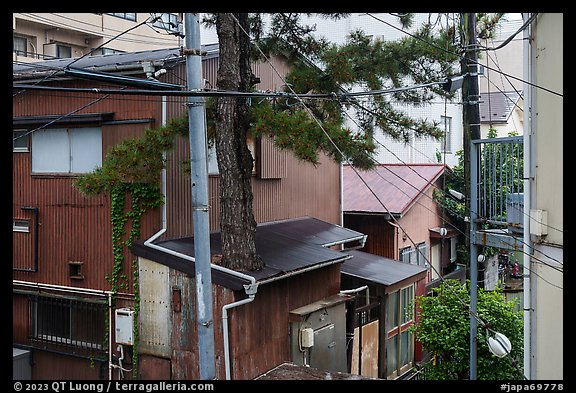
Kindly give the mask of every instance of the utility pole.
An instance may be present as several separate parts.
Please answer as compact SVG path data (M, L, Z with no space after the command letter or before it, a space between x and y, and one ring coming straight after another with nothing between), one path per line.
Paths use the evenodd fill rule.
M471 141L480 138L479 92L477 66L477 52L476 13L466 13L461 16L462 30L464 32L465 56L461 63L462 73L465 77L462 92L463 104L463 131L464 164L465 172L466 202L469 218L467 225L470 236L469 246L470 250L470 280L471 284L470 291L470 380L477 380L477 292L478 270L478 254L475 242L476 207L471 207L477 200L477 191L471 187L471 164L475 164L471 159L475 161L476 155Z
M199 371L201 380L215 380L214 330L212 296L211 265L208 206L208 187L207 151L204 97L188 97L187 103L188 109L191 170L195 266L196 288L196 310L198 327ZM203 87L201 47L199 17L198 13L184 13L185 29L185 48L183 52L186 57L187 85L188 90L192 91L199 90Z

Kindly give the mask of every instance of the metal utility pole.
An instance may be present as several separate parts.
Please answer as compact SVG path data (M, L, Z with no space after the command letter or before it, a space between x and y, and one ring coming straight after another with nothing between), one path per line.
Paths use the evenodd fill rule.
M467 206L470 218L467 224L470 235L470 280L471 284L470 291L470 380L475 380L477 376L477 322L476 318L477 308L478 255L475 240L475 231L477 192L469 185L476 184L476 179L471 179L471 165L476 165L476 155L474 154L472 140L480 139L479 91L477 67L477 56L476 13L464 13L462 17L462 31L464 32L465 56L461 63L462 73L465 77L462 93L463 103L464 157L465 179L465 184L468 188L467 197Z
M211 264L208 206L208 185L207 150L204 97L189 97L187 103L188 107L192 194L196 288L196 310L198 326L198 337L200 380L215 380L214 333L212 297ZM187 86L190 91L200 90L203 86L201 48L199 17L198 13L184 13L185 31L185 48L183 52L186 57Z

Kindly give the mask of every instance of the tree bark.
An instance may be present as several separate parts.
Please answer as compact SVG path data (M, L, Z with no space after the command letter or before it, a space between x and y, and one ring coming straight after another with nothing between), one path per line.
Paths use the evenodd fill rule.
M215 143L220 176L220 224L222 248L222 256L221 265L235 270L254 271L265 267L256 250L255 241L256 223L253 213L252 173L253 159L247 146L248 114L249 107L246 98L234 97L222 97L217 100L215 127ZM249 38L240 27L239 23L248 32L248 13L233 14L227 13L217 14L216 27L219 40L219 68L217 76L217 89L234 91L248 91L252 82L249 54Z

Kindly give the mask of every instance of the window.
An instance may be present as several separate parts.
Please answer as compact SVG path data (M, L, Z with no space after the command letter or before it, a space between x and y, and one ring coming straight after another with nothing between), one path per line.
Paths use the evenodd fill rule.
M386 351L387 377L391 379L399 376L409 370L412 366L414 355L413 334L408 330L414 321L414 312L413 308L414 294L414 285L410 285L395 292L388 294L387 309L387 332Z
M416 254L414 249L410 247L405 247L400 250L400 258L401 262L409 264L416 264Z
M22 232L29 233L30 231L29 220L23 219L14 219L13 222L13 231L16 232Z
M90 56L103 55L115 54L122 53L126 53L123 51L114 49L106 48L99 48L90 52Z
M31 309L31 338L33 345L38 345L56 350L60 349L66 352L74 351L76 353L83 350L92 354L105 351L105 312L106 306L105 302L74 300L59 297L37 296L30 296Z
M160 13L154 15L162 17L153 23L153 26L156 27L161 28L169 32L179 32L179 27L178 15L170 13Z
M208 175L219 175L219 170L216 152L215 142L211 144L210 142L207 150L208 170ZM253 160L253 164L252 173L254 174L256 171L256 139L251 136L247 136L247 146L252 156Z
M107 13L105 14L132 21L136 21L136 13Z
M86 128L43 129L34 132L31 139L32 147L32 172L37 173L85 173L93 170L102 163L102 145L101 128L96 127Z
M29 141L28 130L24 129L13 130L13 152L29 152L29 147L28 145Z
M428 245L424 242L417 245L416 260L416 265L424 267L428 267L428 262L429 258L428 251Z
M72 56L72 51L71 47L66 45L56 44L56 57L59 58L71 58Z
M15 36L13 38L13 50L16 55L22 56L26 56L27 54L27 39L23 37L19 37Z
M452 143L452 118L450 117L445 116L441 116L441 124L444 128L444 138L442 141L442 151L446 153L451 153L453 148Z
M450 262L456 262L457 258L457 246L458 238L456 237L452 237L450 240Z

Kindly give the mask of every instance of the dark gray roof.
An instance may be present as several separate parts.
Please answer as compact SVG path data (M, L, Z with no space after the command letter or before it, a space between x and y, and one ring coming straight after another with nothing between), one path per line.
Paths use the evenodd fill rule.
M364 237L361 233L311 217L300 218L259 224L256 231L256 250L265 263L265 268L259 271L247 272L240 272L250 275L260 282L280 278L313 268L341 262L349 258L348 254L328 248L329 245L341 244ZM135 254L190 274L194 274L194 263L189 261L146 246L141 241L134 243L132 249ZM194 237L186 237L155 242L154 244L194 258ZM249 282L231 274L212 269L212 276L213 282L236 290ZM221 254L221 240L219 231L210 235L210 248L213 255Z
M520 97L518 93L514 91L512 92L502 92L499 91L495 92L486 92L480 94L480 117L481 123L506 123L508 120L515 106L518 102Z
M386 286L392 286L418 276L423 276L427 273L427 268L415 265L405 263L395 260L356 250L347 252L352 257L344 262L341 266L341 274L359 278L366 281Z
M134 65L135 66L147 61L171 63L170 62L184 61L184 57L180 56L180 48L169 48L165 49L161 49L100 55L87 56L75 62L75 58L56 59L30 63L23 63L13 64L13 76L18 77L36 75L63 69L72 63L73 68L96 70L103 69L107 69L114 66L118 67ZM212 58L218 55L218 44L202 45L202 50L206 52L206 56L202 59Z

